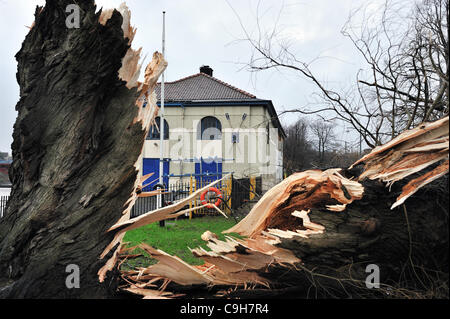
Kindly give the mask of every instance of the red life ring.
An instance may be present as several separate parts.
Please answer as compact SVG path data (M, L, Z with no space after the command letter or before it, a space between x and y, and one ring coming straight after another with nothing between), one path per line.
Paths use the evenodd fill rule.
M210 208L214 208L212 204L208 203L205 198L206 194L211 191L217 194L217 201L213 204L218 207L220 205L222 197L222 193L217 188L211 187L209 188L203 192L202 193L200 197L202 205L207 205L206 207Z

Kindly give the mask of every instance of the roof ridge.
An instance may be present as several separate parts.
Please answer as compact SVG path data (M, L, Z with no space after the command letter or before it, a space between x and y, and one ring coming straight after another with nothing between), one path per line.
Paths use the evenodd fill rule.
M207 74L201 72L188 76L187 76L177 80L169 82L165 82L165 84L171 84L176 83L192 78L199 76L204 76L213 80L227 87L237 91L252 98L256 98L256 96L234 86ZM157 85L160 85L161 82L158 82Z
M256 98L256 96L243 90L233 86L229 84L214 77L204 73L200 73L198 74L203 75L214 80L219 83L224 85L232 89L239 91L239 92L252 98Z

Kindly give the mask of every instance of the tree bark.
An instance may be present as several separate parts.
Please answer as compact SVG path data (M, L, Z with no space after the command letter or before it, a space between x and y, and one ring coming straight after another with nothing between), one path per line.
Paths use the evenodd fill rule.
M282 287L290 286L295 282L298 297L350 297L371 296L388 297L386 293L400 297L412 296L411 291L425 291L433 285L437 286L448 281L448 191L440 190L433 184L418 193L405 204L393 210L389 208L399 191L399 185L393 187L392 193L386 192L386 187L379 182L367 181L363 183L365 190L364 199L349 204L346 210L338 213L326 210L312 209L309 215L312 222L322 225L327 229L324 233L312 235L308 238L296 238L291 240L283 240L279 246L293 252L302 262L302 266L288 274L279 270L274 272L277 283ZM365 268L371 264L377 265L380 270L381 289L366 289L365 280L369 274ZM436 279L434 272L440 272L442 282L431 282ZM408 292L393 291L399 287L411 290Z
M117 283L115 274L110 273L105 283L99 283L97 272L106 262L98 258L115 234L105 231L120 218L134 189L137 175L135 164L140 156L146 133L141 121L137 121L139 109L136 105L139 92L137 87L128 88L118 75L124 57L130 45L122 30L122 15L115 9L104 25L98 22L101 12L96 12L94 1L78 1L81 16L80 28L66 28L66 7L74 2L66 0L48 0L44 8L36 7L35 22L16 56L18 63L17 79L20 87L20 99L16 106L18 116L14 126L12 150L13 160L10 170L10 177L13 185L5 217L0 220L0 298L101 298L114 296ZM67 276L66 267L71 264L78 266L80 271L80 288L69 289L66 285Z

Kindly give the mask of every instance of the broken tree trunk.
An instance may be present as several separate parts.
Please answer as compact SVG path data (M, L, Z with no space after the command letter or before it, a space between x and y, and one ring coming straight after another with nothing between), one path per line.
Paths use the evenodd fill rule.
M448 177L442 182L435 181L448 173L448 117L433 123L426 123L413 130L405 132L389 143L374 150L357 162L366 164L362 173L355 177L350 170L331 169L326 171L314 170L293 174L267 192L244 219L224 233L236 232L247 238L241 239L229 237L223 242L210 232L203 233L202 239L208 242L209 251L202 248L192 249L193 254L206 262L202 267L189 266L178 258L144 245L140 247L160 262L156 265L122 273L127 283L124 290L147 297L175 297L182 293L187 297L206 296L199 293L199 287L208 288L208 297L362 297L366 296L389 297L448 297ZM126 226L130 229L144 225L146 220L154 222L156 217L168 218L168 213L159 209L111 228ZM380 276L379 289L367 289L366 282L368 265L378 267ZM160 295L166 288L171 294ZM416 196L404 201L415 192ZM388 181L389 191L383 183ZM166 208L173 214L177 210ZM257 287L257 295L251 292Z
M160 53L154 53L152 62L146 67L144 83L138 83L140 50L135 51L130 47L136 30L129 25L130 11L123 5L117 10L97 11L93 0L79 2L80 28L68 28L65 23L67 16L66 7L74 1L62 0L47 1L44 8L37 7L33 25L16 56L18 63L17 79L20 86L20 99L16 106L18 115L14 128L12 149L13 157L10 174L13 186L5 217L0 220L0 297L13 298L47 298L112 297L116 291L116 273L111 273L107 282L99 283L98 274L106 260L115 254L114 250L102 260L98 257L115 235L106 231L121 218L126 219L135 200L141 151L150 124L158 110L153 89L159 76L167 65ZM67 265L75 265L80 271L79 289L66 287L66 279L71 273L66 272ZM144 96L149 103L144 106Z

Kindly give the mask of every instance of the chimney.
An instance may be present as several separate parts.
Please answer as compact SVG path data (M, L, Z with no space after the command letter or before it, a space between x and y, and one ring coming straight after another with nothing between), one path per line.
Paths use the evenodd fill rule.
M203 73L208 75L211 76L213 75L213 69L211 68L207 65L204 65L200 67L200 73Z

